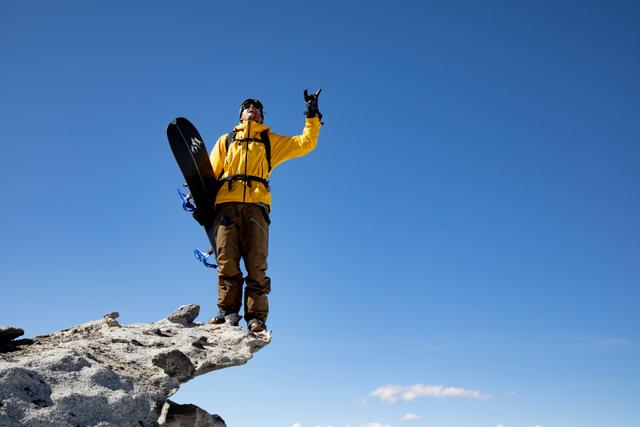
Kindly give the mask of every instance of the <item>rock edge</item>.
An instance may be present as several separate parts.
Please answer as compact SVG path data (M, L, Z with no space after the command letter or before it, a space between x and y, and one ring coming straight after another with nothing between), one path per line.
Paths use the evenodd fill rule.
M108 314L101 319L89 322L48 335L38 336L17 345L13 338L0 347L0 426L41 426L46 425L69 426L157 426L162 413L164 426L194 425L199 426L224 426L221 418L209 414L193 405L179 405L168 402L168 398L177 392L179 386L195 377L216 370L247 363L257 351L271 342L271 333L253 334L239 327L193 323L199 312L199 305L192 304L180 307L166 318L156 322L121 325L116 319L120 316L116 311Z

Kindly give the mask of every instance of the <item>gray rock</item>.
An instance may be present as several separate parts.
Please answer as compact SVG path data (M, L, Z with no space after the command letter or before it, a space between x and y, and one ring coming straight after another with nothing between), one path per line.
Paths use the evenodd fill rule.
M168 400L163 407L161 415L158 421L160 425L167 427L226 427L226 424L220 416L211 414L195 405L191 404L182 405Z
M166 318L168 319L166 320L186 326L192 324L199 314L200 306L196 304L189 305L185 305L180 307Z
M34 341L30 339L21 339L19 340L15 340L4 343L0 342L0 353L6 353L19 350L26 346L33 344Z
M5 401L11 399L22 401L34 405L39 408L51 406L52 402L51 398L52 390L41 375L36 371L19 367L13 367L0 371L0 384L4 385L0 389L0 401Z
M25 334L23 329L22 329L9 326L0 326L0 343L5 343L15 339Z
M195 368L188 357L178 350L171 350L170 352L157 355L152 360L153 364L163 369L166 374L179 380L183 380L191 378L195 372Z
M271 339L271 334L252 334L240 328L223 325L192 324L193 316L187 326L164 319L151 324L142 323L110 327L104 319L89 322L49 335L35 337L30 346L16 346L9 352L0 353L0 426L90 426L94 427L119 426L157 426L164 403L179 389L180 385L195 377L215 370L247 363L255 352L267 345ZM190 420L204 426L222 426L215 417L194 408ZM217 424L207 424L213 419Z
M103 318L108 319L116 319L121 315L117 312L111 312L104 315L103 314Z
M110 327L121 327L120 323L116 320L112 318L107 317L105 318L104 319L105 323Z

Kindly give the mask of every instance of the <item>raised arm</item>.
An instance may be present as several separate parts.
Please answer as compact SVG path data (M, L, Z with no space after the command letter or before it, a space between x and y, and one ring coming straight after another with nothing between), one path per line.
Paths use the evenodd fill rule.
M293 136L284 136L271 133L270 136L272 155L272 168L287 160L305 155L311 151L316 147L320 129L322 115L318 108L318 100L321 90L310 95L306 89L304 92L304 98L307 109L305 113L306 117L306 123L301 135Z

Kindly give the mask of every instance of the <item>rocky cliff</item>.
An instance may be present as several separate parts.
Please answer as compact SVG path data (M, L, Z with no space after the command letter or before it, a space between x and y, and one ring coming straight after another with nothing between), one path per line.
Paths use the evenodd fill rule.
M0 327L0 426L138 426L225 426L224 422L218 415L212 415L193 405L178 405L168 400L182 384L197 376L215 370L245 364L255 353L271 341L271 333L253 334L239 327L193 323L199 312L199 305L182 306L165 319L149 324L120 325L117 320L118 313L109 313L99 320L89 322L49 335L19 340L23 331L17 328Z

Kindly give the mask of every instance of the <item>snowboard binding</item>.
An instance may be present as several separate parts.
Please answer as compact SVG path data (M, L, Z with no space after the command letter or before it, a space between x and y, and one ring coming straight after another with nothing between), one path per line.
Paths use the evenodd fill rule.
M198 249L195 249L194 252L195 257L201 262L202 262L205 267L212 268L217 268L216 264L209 263L208 260L213 254L214 256L214 250L212 249L206 252L206 253ZM215 260L215 255L214 258Z
M209 251L205 252L199 249L194 249L194 254L197 259L206 267L211 268L217 268L217 265L212 263L208 262L209 258L214 254L214 249L210 249ZM191 194L184 194L178 187L178 192L182 209L185 211L193 214L196 210L196 206L194 206L191 202L192 199Z
M181 201L181 205L183 210L189 212L193 212L195 209L195 207L191 202L192 197L190 193L189 194L185 194L178 188L177 190L179 194Z

